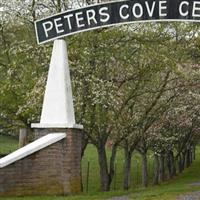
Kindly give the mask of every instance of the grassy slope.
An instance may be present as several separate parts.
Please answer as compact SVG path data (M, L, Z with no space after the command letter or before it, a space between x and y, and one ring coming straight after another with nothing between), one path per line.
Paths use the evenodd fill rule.
M182 174L178 176L172 180L163 184L159 186L152 186L146 189L142 189L139 185L141 183L140 176L140 171L138 170L140 167L140 159L139 155L135 154L132 162L133 166L132 178L131 185L131 189L128 193L121 191L122 180L123 160L123 153L124 152L120 151L117 156L117 167L116 186L117 190L106 193L99 193L99 182L98 169L97 156L96 151L93 146L89 146L86 152L82 163L83 175L83 182L86 183L86 178L87 164L90 160L90 170L89 189L89 193L84 195L77 196L71 197L39 197L11 198L4 198L0 200L16 200L14 199L23 200L99 200L108 198L112 196L115 196L127 194L130 195L131 199L142 200L175 200L177 196L184 193L191 192L196 190L200 190L200 186L193 187L189 186L189 183L197 182L200 181L200 174L199 170L200 164L200 152L198 153L197 158L193 165ZM17 148L17 141L7 137L0 137L0 153L5 153L13 150ZM152 161L150 161L148 167L151 175L152 173ZM113 189L113 185L110 187ZM110 153L108 150L108 155Z
M150 187L147 189L139 189L134 191L131 195L132 199L141 200L175 200L177 196L178 196L182 194L189 193L195 191L200 190L200 186L190 186L190 184L196 182L200 182L200 173L199 169L200 165L200 156L199 154L196 160L191 167L185 170L183 174L179 175L172 180L163 184L159 186Z

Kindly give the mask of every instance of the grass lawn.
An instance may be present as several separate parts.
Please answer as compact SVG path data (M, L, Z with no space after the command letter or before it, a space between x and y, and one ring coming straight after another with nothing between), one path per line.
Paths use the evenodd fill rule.
M158 186L152 186L151 182L152 180L151 178L153 174L153 164L152 159L149 159L148 170L150 174L150 182L151 186L146 189L141 187L140 182L141 184L141 180L139 176L139 181L135 180L138 176L136 171L134 175L132 171L132 185L130 191L126 193L122 191L121 187L119 185L122 185L122 181L120 181L122 176L122 174L117 174L118 178L118 186L119 186L118 190L116 193L113 191L103 195L112 196L113 195L117 195L115 196L127 194L132 198L130 199L143 200L176 200L176 197L182 194L189 193L195 191L200 190L200 186L190 186L190 183L199 182L200 182L200 149L198 149L196 159L190 168L186 169L182 174L178 175L173 179L162 184ZM140 159L140 158L138 154L136 154L133 159L132 163L133 169L137 170L137 165L138 165L140 170ZM120 164L120 160L121 158L121 165L122 166L118 165L118 172L122 173L123 156L123 152L119 152L118 155L117 160ZM100 193L96 196L92 191L91 195L95 195L90 197L90 198L97 200L98 199L105 199L105 196L103 196L102 197L102 193ZM94 177L92 177L90 181L94 183ZM82 199L90 199L85 196L86 197ZM139 175L141 172L139 169Z
M119 151L117 156L116 167L117 172L114 181L116 183L111 185L112 192L102 193L99 190L99 180L98 163L97 154L95 148L91 145L89 145L85 153L82 164L84 191L86 187L86 181L88 162L90 163L88 193L84 192L83 194L77 196L61 197L35 197L13 198L0 198L0 200L103 200L114 196L129 195L130 199L143 200L175 200L178 195L198 190L200 190L200 186L189 186L189 183L200 182L200 170L199 172L200 164L200 151L198 151L196 160L193 164L189 169L185 170L183 174L179 175L173 179L158 186L151 186L146 189L141 187L141 182L140 173L141 175L140 166L140 156L137 154L135 154L132 161L131 184L131 188L129 192L122 191L122 183L123 161L123 151ZM13 139L8 137L0 136L0 153L6 153L15 150L17 147L18 142ZM153 163L150 154L149 156L148 170L150 175L150 186L153 179L151 179L153 172ZM110 154L109 149L106 153Z
M99 184L100 180L99 173L98 156L97 155L96 148L92 145L88 145L82 161L82 175L83 181L84 191L86 191L87 175L88 163L89 161L89 180L88 189L89 193L99 192L99 188L100 188ZM111 185L111 190L122 190L123 184L123 174L124 158L124 154L123 150L119 150L117 153L115 168L116 173L115 174L114 179ZM132 188L141 187L141 158L139 154L135 153L134 155L133 153L132 163L130 183ZM153 175L153 167L154 169L153 163L152 156L149 152L148 159L148 172L150 181L150 185L152 183ZM108 148L107 151L107 155L109 159L109 157L111 152Z
M159 186L154 186L150 187L147 189L139 189L133 190L133 192L131 195L132 199L143 200L175 200L177 195L178 196L181 194L189 193L195 191L200 190L200 186L190 186L191 183L200 182L200 173L199 169L200 165L200 157L199 153L196 160L191 167L185 170L183 174L179 175L172 180L169 181Z
M104 200L113 196L128 195L130 196L130 199L135 200L176 200L176 197L182 194L198 190L200 190L200 186L189 186L190 183L196 182L200 181L200 174L199 170L200 162L200 157L199 155L197 159L193 164L193 165L182 174L178 176L172 180L163 184L159 186L152 186L146 189L142 188L134 189L132 189L128 192L118 191L114 191L106 193L99 193L101 192L96 193L84 194L76 196L62 197L34 197L14 198L0 198L0 200Z
M18 141L15 139L11 137L7 136L0 135L0 154L7 154L17 149L18 147Z

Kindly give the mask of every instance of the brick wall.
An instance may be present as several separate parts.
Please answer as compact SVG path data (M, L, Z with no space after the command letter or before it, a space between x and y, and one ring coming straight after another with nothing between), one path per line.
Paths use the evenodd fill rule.
M74 129L66 129L67 134L66 138L39 151L6 167L0 169L0 196L18 196L51 195L64 195L78 193L81 191L81 152L81 131Z

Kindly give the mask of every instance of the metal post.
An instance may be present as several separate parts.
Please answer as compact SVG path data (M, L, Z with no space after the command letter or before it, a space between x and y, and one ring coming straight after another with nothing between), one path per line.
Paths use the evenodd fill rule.
M24 147L27 143L27 129L25 128L21 128L19 132L19 148L20 148Z
M117 162L115 162L114 171L114 190L116 190L116 186L117 174Z
M89 179L90 165L90 161L88 161L87 166L87 171L86 184L86 192L90 191L89 190Z

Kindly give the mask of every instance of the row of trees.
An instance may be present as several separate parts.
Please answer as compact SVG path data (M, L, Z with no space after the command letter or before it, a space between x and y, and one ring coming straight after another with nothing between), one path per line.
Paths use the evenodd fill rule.
M142 184L148 187L147 154L150 150L153 154L155 161L154 183L157 184L165 180L165 171L168 170L169 177L175 176L177 171L182 172L185 167L190 165L195 151L195 147L198 142L199 116L199 87L200 69L198 64L200 56L199 48L200 42L198 31L198 24L176 23L165 23L137 24L97 30L68 37L69 55L77 122L84 125L82 156L88 143L92 143L96 147L98 155L101 181L101 191L108 191L113 180L115 159L118 149L124 149L124 189L129 189L131 161L135 151L140 153L142 160ZM92 3L92 1L65 1L57 0L47 1L43 0L15 1L10 2L2 0L0 7L1 20L0 25L0 80L0 126L3 133L16 134L20 127L25 127L30 130L30 122L39 121L52 44L37 46L34 34L33 21L39 18L66 9ZM109 159L106 153L106 145L107 141L112 141L112 151ZM178 169L175 167L178 161Z
M124 188L128 190L131 165L131 159L135 150L141 154L142 160L142 178L144 187L148 185L147 162L147 153L150 149L155 154L155 178L154 182L157 184L160 177L164 177L164 159L166 156L171 177L176 174L175 169L175 161L179 159L181 172L184 167L185 159L185 155L193 146L193 136L198 133L199 107L198 74L199 72L198 65L192 62L198 62L196 57L193 53L196 43L196 37L189 37L188 27L190 31L194 31L196 27L182 24L148 24L130 27L123 27L120 31L117 29L98 31L83 36L80 41L76 38L77 44L85 42L83 52L81 48L70 48L77 51L77 55L81 55L77 61L79 63L72 63L72 70L75 82L76 104L77 112L80 122L84 124L86 139L96 146L99 158L99 162L101 179L101 190L108 190L113 179L115 158L118 147L123 148L125 152ZM113 144L111 157L108 159L106 155L106 144L108 140L112 140ZM87 47L88 42L91 46ZM162 170L158 167L161 166Z

